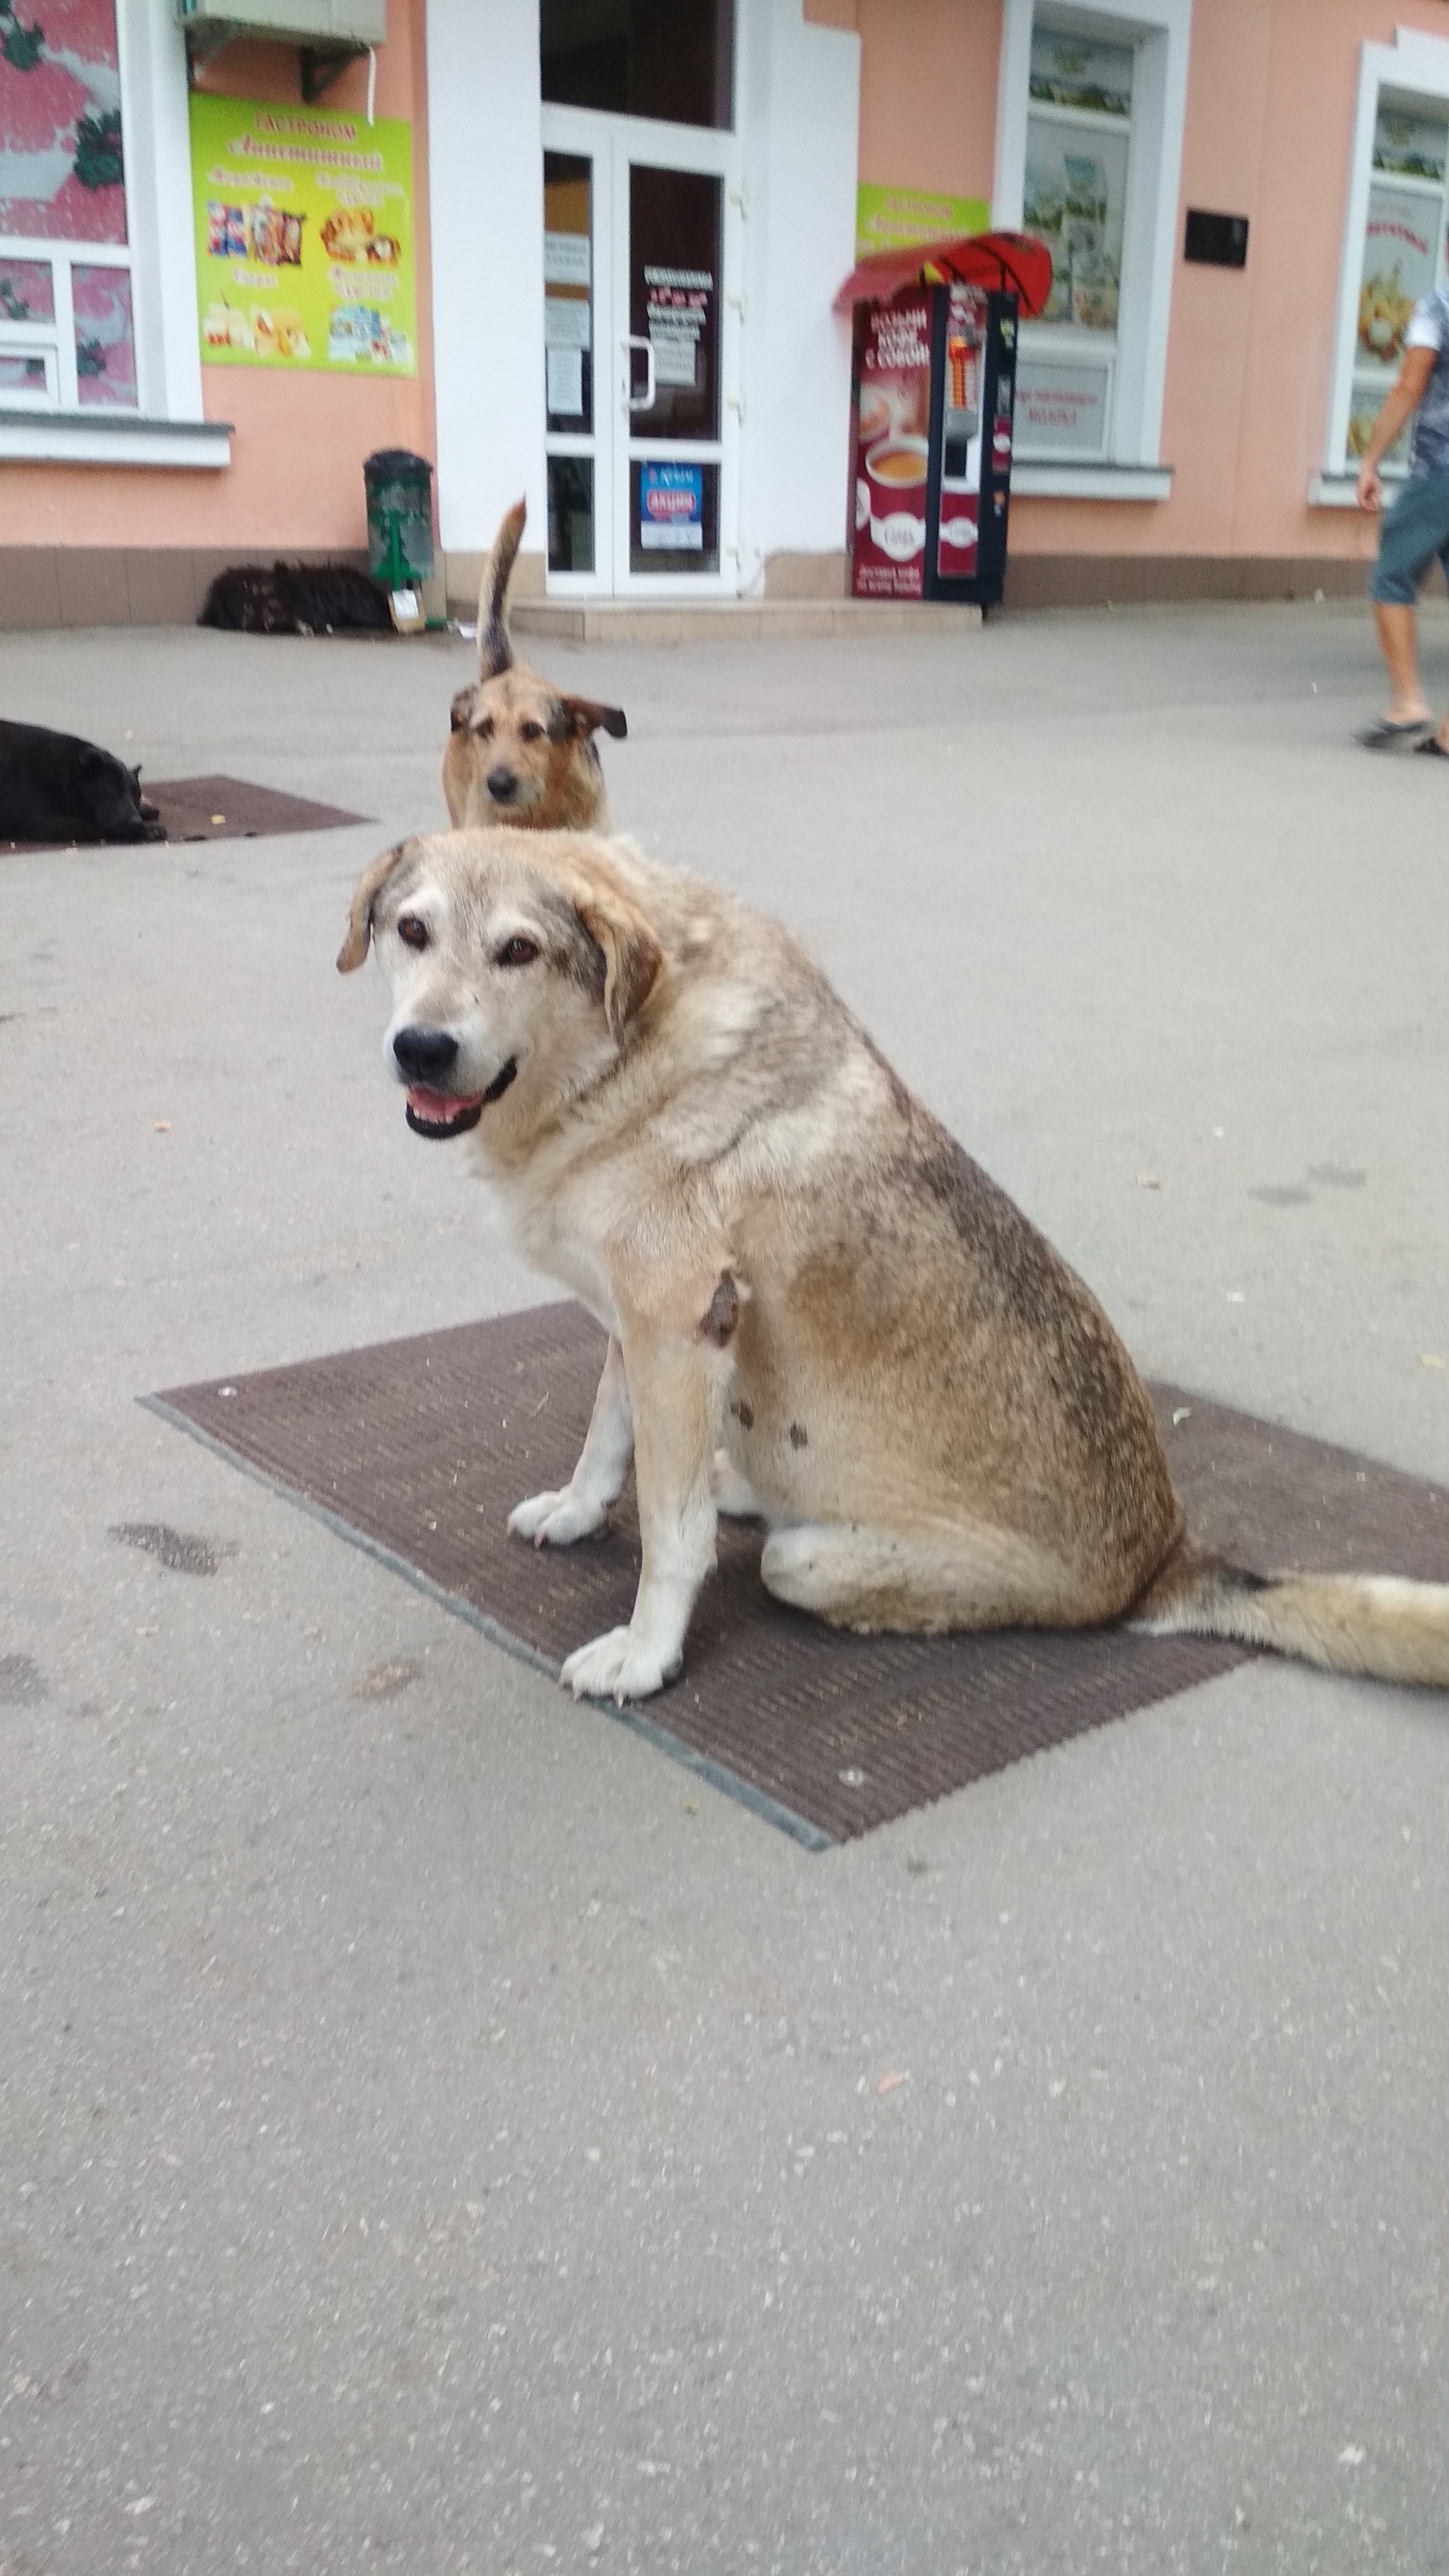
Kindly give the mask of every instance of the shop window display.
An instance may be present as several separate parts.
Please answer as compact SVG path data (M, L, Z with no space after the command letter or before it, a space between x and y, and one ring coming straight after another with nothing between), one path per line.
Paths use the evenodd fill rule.
M1017 381L1017 457L1089 461L1110 455L1131 146L1135 58L1133 46L1037 25L1032 35L1022 228L1042 240L1053 257L1052 295L1039 321L1023 326Z
M36 0L33 20L21 0L0 0L0 405L64 410L97 404L135 409L137 390L115 0Z
M1366 448L1376 415L1403 357L1405 332L1415 303L1445 277L1446 186L1449 182L1449 108L1443 101L1383 95L1378 101L1362 252L1358 267L1357 306L1345 463L1351 469ZM1406 471L1410 431L1406 428L1382 463L1385 474Z

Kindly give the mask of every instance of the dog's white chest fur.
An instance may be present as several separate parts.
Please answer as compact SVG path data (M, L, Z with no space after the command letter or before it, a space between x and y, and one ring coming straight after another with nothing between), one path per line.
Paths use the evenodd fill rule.
M618 1337L619 1320L611 1286L603 1261L569 1213L556 1201L539 1197L524 1188L503 1188L498 1192L508 1229L518 1251L530 1262L577 1296L609 1334Z

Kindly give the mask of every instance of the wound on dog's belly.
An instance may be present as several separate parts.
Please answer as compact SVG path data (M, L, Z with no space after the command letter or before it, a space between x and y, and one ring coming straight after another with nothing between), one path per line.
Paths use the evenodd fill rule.
M808 1434L804 1426L797 1422L792 1422L789 1427L789 1438L792 1448L798 1451L808 1447Z
M730 1272L726 1271L721 1274L699 1328L701 1336L722 1350L729 1344L737 1327L740 1309L740 1298L736 1282Z

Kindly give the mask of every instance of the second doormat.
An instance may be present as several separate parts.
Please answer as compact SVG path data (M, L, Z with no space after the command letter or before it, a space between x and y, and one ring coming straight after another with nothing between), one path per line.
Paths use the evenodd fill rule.
M523 1496L567 1483L587 1425L605 1340L582 1308L561 1304L283 1368L171 1390L147 1403L282 1487L515 1650L554 1670L572 1647L629 1618L640 1561L631 1485L604 1540L541 1551L507 1536L506 1513ZM1245 1651L1213 1640L1020 1630L982 1637L861 1639L837 1633L772 1601L758 1580L759 1530L721 1521L718 1571L696 1608L682 1678L629 1721L816 1849L848 1839L1019 1759L1229 1669ZM1179 1488L1196 1531L1249 1567L1376 1571L1449 1580L1449 1492L1168 1387L1153 1388Z
M156 808L168 843L188 843L301 833L352 825L370 819L311 799L218 774L171 781L143 781L142 793ZM0 850L11 854L79 846L123 851L157 846L143 843L0 841Z

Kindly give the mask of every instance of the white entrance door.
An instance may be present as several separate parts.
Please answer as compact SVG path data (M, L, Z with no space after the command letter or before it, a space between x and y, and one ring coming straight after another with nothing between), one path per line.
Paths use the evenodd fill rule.
M734 593L739 586L740 297L738 145L730 134L548 105L543 111L545 340L548 510L548 586L551 595L619 595L677 599Z

